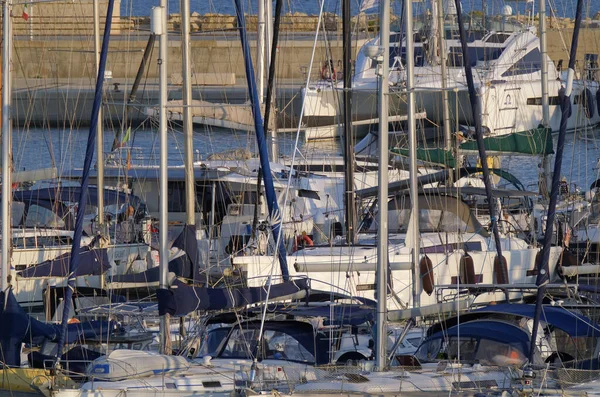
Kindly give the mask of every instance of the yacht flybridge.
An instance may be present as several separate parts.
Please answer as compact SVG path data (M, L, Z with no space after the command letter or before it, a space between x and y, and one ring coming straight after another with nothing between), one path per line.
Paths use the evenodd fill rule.
M490 136L524 132L537 128L542 121L542 103L541 64L545 61L548 67L548 91L550 95L550 129L558 131L561 115L558 98L559 89L566 85L567 75L546 55L543 61L540 49L540 40L534 27L521 25L512 21L507 21L505 16L502 21L489 20L486 29L473 23L469 35L469 56L478 93L480 114L485 133ZM413 33L414 42L416 106L424 111L432 124L437 125L443 122L442 75L438 42L434 32L423 30ZM448 104L451 120L462 125L464 130L469 131L474 124L466 83L462 51L454 15L445 15L444 38L443 47L446 53ZM355 119L370 118L376 113L377 71L379 38L375 38L364 45L357 56L353 78L353 110ZM596 100L599 86L593 77L594 70L590 69L573 81L573 97L572 114L568 121L568 130L598 125L600 121L599 105ZM327 122L340 111L339 98L343 86L338 81L320 80L304 91L306 117L314 124ZM390 114L402 113L406 105L404 89L406 79L405 60L405 40L401 32L392 32L390 36Z

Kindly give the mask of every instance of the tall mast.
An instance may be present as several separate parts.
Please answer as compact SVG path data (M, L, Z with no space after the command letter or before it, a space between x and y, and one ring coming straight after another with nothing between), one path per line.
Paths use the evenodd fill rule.
M159 55L158 59L159 71L159 126L160 146L159 179L159 238L160 266L159 289L168 289L168 209L168 140L166 107L167 101L167 52L168 48L167 15L167 0L160 0L160 6L152 8L152 29L153 33L159 36ZM170 354L168 346L170 341L168 336L170 323L169 318L169 314L164 314L160 320L160 347L162 354Z
M256 81L254 73L254 68L250 53L250 49L246 33L246 26L244 12L241 0L235 0L235 5L241 44L243 53L247 83L252 110L261 166L264 180L266 198L269 211L269 215L272 231L275 241L279 242L277 250L281 273L283 281L289 281L289 272L287 264L287 254L285 249L284 240L281 234L281 212L279 208L269 161L268 151L264 128L256 86Z
M438 41L439 58L439 62L441 70L442 97L443 99L443 130L444 134L445 150L448 151L452 150L452 141L450 121L447 85L447 58L445 42L444 17L443 8L443 0L436 0L437 10L437 30L438 36L434 39Z
M265 38L266 44L266 64L269 68L269 73L267 74L268 82L267 84L273 84L275 67L271 67L277 48L275 46L275 53L273 50L274 37L275 33L275 28L273 18L273 8L271 0L265 0L266 4L265 8L266 20ZM269 130L268 126L272 123L266 123L265 126L270 142L270 157L272 161L276 161L279 156L279 148L277 142L277 118L274 114L273 124L272 122L273 128ZM271 97L266 97L266 109L267 107L271 108L272 113L275 108L275 91L272 90ZM267 85L267 91L269 88Z
M377 248L377 291L376 344L376 366L381 372L387 365L387 351L386 347L387 335L385 324L387 315L387 300L388 270L388 179L388 114L389 80L389 47L390 25L390 0L382 0L380 4L380 52L382 57L381 70L381 75L379 79L379 90L378 94L379 108L378 165L379 169L378 178L379 189L378 194L379 214Z
M540 322L543 298L545 294L546 287L550 280L549 267L549 263L556 209L560 187L560 178L568 119L571 115L572 110L571 103L571 97L573 80L575 73L575 66L579 35L582 19L583 0L578 0L577 3L573 33L569 58L569 67L568 71L567 84L565 88L561 88L558 94L560 100L561 118L555 158L550 197L548 207L544 244L541 252L542 256L537 273L536 284L538 287L536 304L529 356L529 362L532 362L534 356L539 322Z
M414 53L413 30L413 15L412 0L404 0L405 7L404 11L405 17L406 35L406 83L408 107L407 121L408 123L409 147L409 169L411 208L411 213L408 233L412 242L412 259L413 307L419 307L420 303L421 287L419 267L420 242L419 225L418 186L417 153L417 145L415 111L414 74Z
M103 143L104 139L103 134L103 117L102 106L100 106L98 117L97 133L96 138L96 144L97 158L96 162L97 172L97 184L99 193L97 199L97 210L99 229L102 235L105 235L104 195L104 173L103 150ZM96 68L96 75L98 74L100 63L100 53L101 49L100 40L100 25L99 0L93 0L94 32L94 48Z
M265 2L269 0L258 0L258 13L257 17L258 21L257 30L257 64L256 73L258 94L260 103L264 104L264 86L265 64L265 45L266 37L265 14Z
M5 0L3 4L3 34L2 63L2 177L2 264L0 282L0 287L3 292L9 286L10 262L11 223L10 208L10 201L12 197L11 186L11 168L12 164L11 151L11 137L12 131L11 108L11 68L12 46L12 33L11 18L12 0Z
M482 123L480 110L481 106L476 91L467 43L465 28L462 21L462 8L460 0L455 0L458 27L459 29L462 53L464 62L465 74L472 113L475 126L475 132L479 156L481 162L486 193L491 221L491 225L493 233L497 254L494 260L496 269L497 266L504 284L508 282L508 272L506 266L506 261L502 254L502 248L498 226L498 210L496 205L497 201L493 198L492 191L491 181L482 129Z
M190 51L190 5L189 0L182 0L180 5L182 18L181 31L182 57L182 70L183 84L182 88L183 110L183 129L185 140L185 156L184 154L185 170L186 210L186 225L195 225L195 183L193 161L193 131L191 110L190 106L192 101Z
M344 127L343 132L344 145L345 183L345 200L344 200L346 216L346 236L348 245L355 243L355 227L356 223L355 206L354 179L354 151L351 115L352 104L351 101L351 91L352 75L351 58L352 52L351 43L351 29L350 0L342 0L343 28L343 82L344 86L343 99L343 119Z
M92 167L92 161L94 153L96 153L97 131L99 112L102 102L102 89L104 81L104 76L107 58L114 5L114 0L109 0L108 5L103 36L98 72L96 80L95 92L90 123L90 128L87 141L83 168L81 180L81 189L79 195L69 263L69 275L64 297L64 307L62 315L61 331L57 345L56 354L56 365L59 365L64 346L66 339L69 316L71 311L70 307L72 303L72 295L75 288L76 277L72 276L76 271L79 265L83 227L85 216L85 211L88 201L89 174ZM102 190L97 194L105 194Z
M540 50L542 62L541 63L542 104L542 110L543 114L542 119L542 124L544 128L549 128L550 118L549 104L548 83L547 45L546 18L546 0L539 0L539 24ZM544 179L542 186L545 186L545 192L539 192L545 196L548 194L548 187L550 184L552 179L551 168L551 162L552 158L551 154L546 154L543 159Z

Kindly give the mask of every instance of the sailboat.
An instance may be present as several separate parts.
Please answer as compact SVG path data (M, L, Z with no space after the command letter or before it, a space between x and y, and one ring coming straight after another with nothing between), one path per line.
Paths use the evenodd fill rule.
M548 268L551 240L547 237L536 283L539 287L536 306L504 304L491 306L465 314L461 314L432 326L427 333L428 337L419 348L415 356L395 356L400 366L397 371L392 370L381 372L363 369L358 380L345 370L324 372L319 380L297 385L293 394L343 393L347 395L418 393L503 391L564 393L569 394L552 377L540 376L536 380L532 368L540 368L545 372L557 359L562 366L561 357L566 361L591 358L584 365L595 361L596 350L587 350L583 355L567 356L564 335L574 338L590 338L593 345L598 339L598 327L589 319L560 307L543 307L542 301L550 279ZM562 149L569 106L563 106L563 117L559 140L558 158L556 162L550 208L552 218L558 190ZM386 277L380 278L384 269L379 267L379 296L383 295L388 286L380 284ZM469 88L474 97L473 80L467 68ZM387 365L385 356L378 360L379 370ZM481 124L477 122L476 129L481 141ZM463 29L461 24L461 41L466 45ZM410 1L405 14L412 16ZM377 308L383 317L385 305ZM422 310L416 309L415 315L423 315ZM539 325L545 333L537 334ZM582 390L596 385L594 381ZM547 233L552 234L552 222ZM563 103L569 103L568 94ZM460 10L460 4L458 0L456 9ZM526 329L532 320L534 325ZM381 350L377 348L377 354L381 356ZM380 264L386 261L379 259Z

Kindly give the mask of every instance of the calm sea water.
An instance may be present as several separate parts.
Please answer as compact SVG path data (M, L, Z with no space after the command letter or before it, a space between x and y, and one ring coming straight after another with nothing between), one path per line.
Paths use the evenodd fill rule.
M499 14L505 4L511 5L515 13L523 14L526 6L526 0L462 0L463 11L481 10L484 1L487 6L488 12L491 16ZM219 1L208 0L190 0L190 10L201 14L215 13L235 15L234 0ZM149 16L152 7L159 5L159 0L148 1L130 0L121 0L121 15ZM284 12L301 12L310 15L318 15L320 8L321 0L286 0L284 4ZM577 0L557 0L550 3L555 12L556 16L573 18ZM600 9L600 0L584 0L584 15L594 16ZM324 11L340 14L341 9L341 0L324 0ZM257 0L243 0L246 12L256 13L257 7ZM169 13L178 13L180 9L180 0L168 0ZM415 13L424 13L430 2L423 0L414 4ZM352 15L357 14L362 0L351 0ZM399 14L403 3L399 0L391 0L394 13ZM367 11L370 13L377 12L377 8ZM536 8L539 1L535 0Z
M60 172L75 168L82 168L88 131L83 129L68 131L53 129L48 130L30 129L28 130L15 130L13 136L13 147L16 170L41 168L56 166ZM568 135L563 160L562 174L570 182L586 190L592 182L600 177L596 164L600 156L600 135L598 130L585 134L579 133ZM244 148L255 152L255 139L253 134L234 133L221 130L206 130L194 134L194 148L197 158L205 158L210 154L238 148ZM537 190L538 166L541 160L539 157L502 157L502 167L516 176L530 190ZM157 131L147 130L139 130L134 134L134 146L141 151L149 164L158 164L159 154L159 141ZM183 133L172 130L169 134L169 165L179 165L183 163ZM301 143L299 149L307 158L313 153L341 153L339 143L328 143L306 144ZM291 155L295 144L295 134L287 134L279 136L279 147L282 155ZM105 152L110 150L114 135L113 131L105 131Z

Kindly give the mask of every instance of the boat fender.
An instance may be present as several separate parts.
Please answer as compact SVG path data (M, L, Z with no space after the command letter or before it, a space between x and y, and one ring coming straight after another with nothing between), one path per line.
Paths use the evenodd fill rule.
M596 93L596 105L598 113L599 115L600 113L600 88L599 88Z
M467 253L460 258L460 279L462 283L467 284L475 284L477 283L474 266L474 261L472 257Z
M586 88L583 93L584 97L582 102L583 102L584 111L586 116L588 119L593 117L595 112L594 101L594 97L591 92L590 89Z
M509 282L508 272L506 259L502 256L500 257L496 256L494 260L494 272L496 279L496 284L508 284Z
M434 286L434 282L433 265L431 259L426 255L420 260L419 264L420 274L422 281L423 290L429 295L433 294Z

